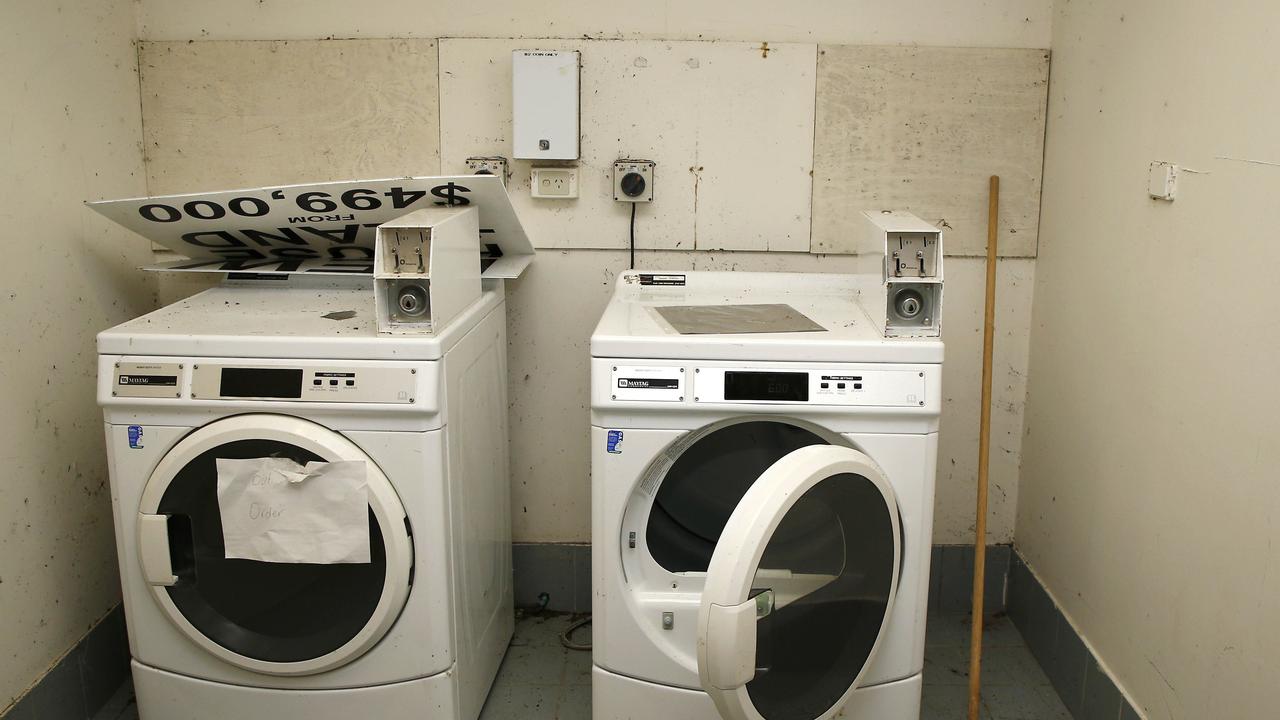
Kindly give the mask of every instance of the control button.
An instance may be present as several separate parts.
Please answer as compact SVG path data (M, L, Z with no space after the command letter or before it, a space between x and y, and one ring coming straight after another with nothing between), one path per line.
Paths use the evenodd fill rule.
M828 389L830 384L826 382L822 382L819 386L823 389Z
M637 172L628 172L622 176L620 183L620 187L623 193L628 197L634 198L639 196L645 191L646 183L644 176Z
M332 378L329 382L330 386L337 386L338 384L338 380Z
M350 379L348 379L344 384L348 387L352 387L355 385L355 381Z
M855 390L859 390L863 388L863 385L860 383L856 383L852 386Z
M837 384L837 389L844 389L846 388L846 384L842 382Z
M322 380L320 379L314 379L313 381L313 385L318 386L322 385Z

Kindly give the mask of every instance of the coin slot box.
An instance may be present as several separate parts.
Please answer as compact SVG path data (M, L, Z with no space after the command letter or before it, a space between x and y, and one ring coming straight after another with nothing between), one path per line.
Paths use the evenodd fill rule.
M858 300L884 337L936 337L940 335L944 256L941 230L909 213L898 211L865 211L857 225Z
M421 209L380 226L376 230L374 268L375 306L379 333L392 334L431 334L439 332L450 321L480 297L480 264L477 258L479 243L479 209L471 207Z

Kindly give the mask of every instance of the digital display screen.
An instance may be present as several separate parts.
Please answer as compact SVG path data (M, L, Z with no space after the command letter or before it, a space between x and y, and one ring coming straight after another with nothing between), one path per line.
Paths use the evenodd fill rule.
M724 400L803 401L808 401L808 374L801 372L758 372L726 371L724 378Z
M220 397L271 398L301 398L303 370L286 368L222 368L220 382Z

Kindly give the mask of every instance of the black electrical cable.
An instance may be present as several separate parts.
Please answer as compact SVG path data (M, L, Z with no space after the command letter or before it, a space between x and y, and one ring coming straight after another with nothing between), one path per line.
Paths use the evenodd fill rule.
M629 242L630 254L630 269L635 270L635 225L636 211L638 203L632 202L632 206L630 222L630 238Z
M589 615L584 618L578 620L570 625L567 629L563 631L560 637L561 645L570 650L587 651L592 650L592 641L590 638L584 643L575 642L572 638L573 631L592 623L592 617Z

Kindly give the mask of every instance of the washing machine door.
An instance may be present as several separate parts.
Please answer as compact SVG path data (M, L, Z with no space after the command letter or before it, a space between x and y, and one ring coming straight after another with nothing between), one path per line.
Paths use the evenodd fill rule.
M193 642L224 661L255 672L282 675L311 674L333 669L361 657L390 629L407 600L413 563L412 543L405 513L394 488L376 464L352 442L325 427L298 418L268 414L249 414L219 420L192 432L170 450L158 464L144 489L138 519L138 541L140 566L157 602L177 628ZM217 493L217 458L286 457L303 464L309 461L365 461L369 509L370 563L317 564L264 562L226 558Z
M893 489L878 466L866 455L846 446L816 445L792 451L768 468L750 487L728 520L710 560L699 613L698 658L700 681L726 719L809 720L834 716L857 686L880 643L897 590L902 548L897 503Z

